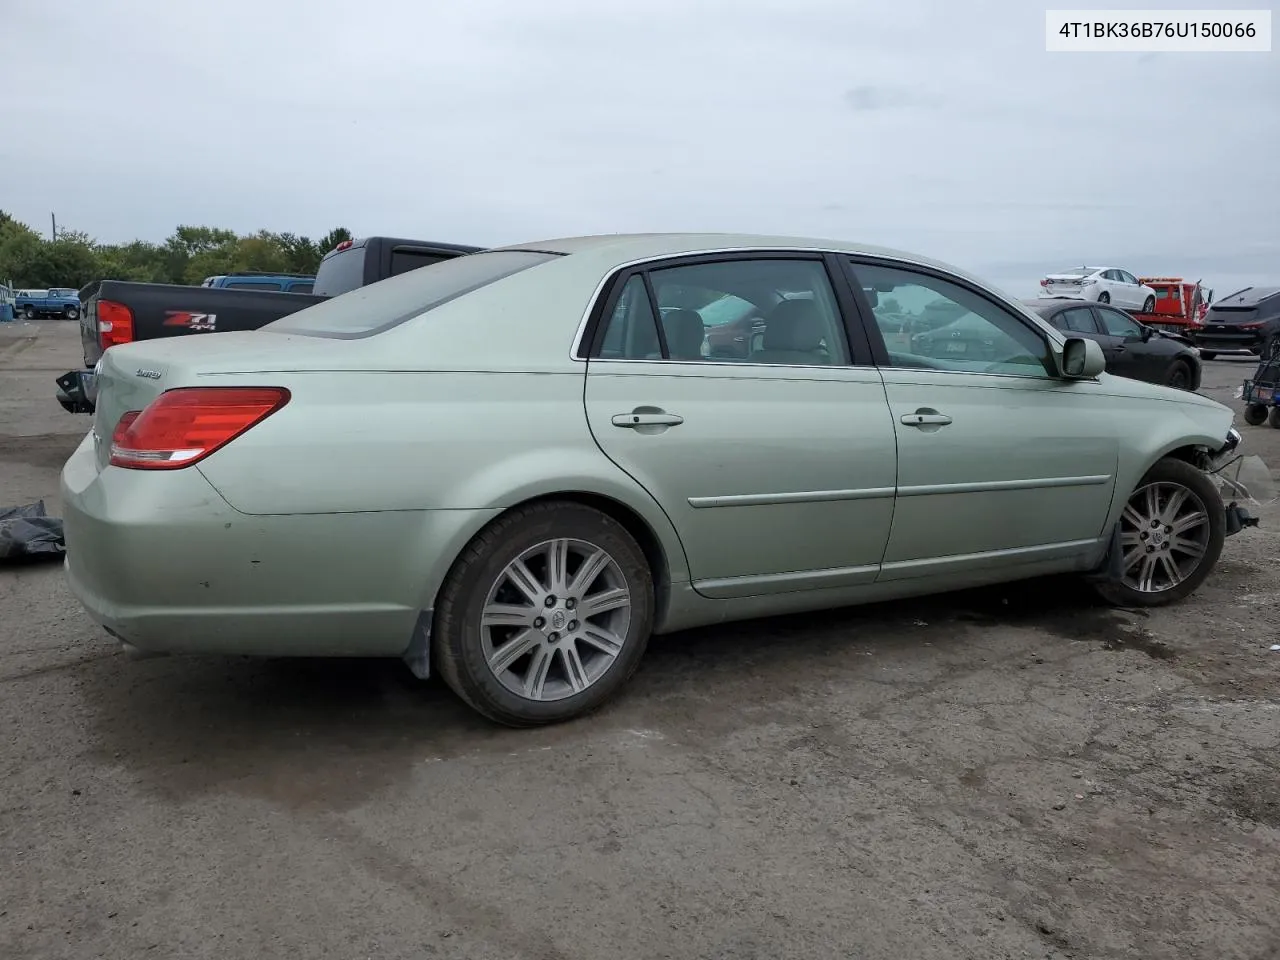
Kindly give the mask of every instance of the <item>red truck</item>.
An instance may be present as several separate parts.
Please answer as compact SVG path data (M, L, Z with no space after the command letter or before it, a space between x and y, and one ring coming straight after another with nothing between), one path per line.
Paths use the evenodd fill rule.
M1212 297L1212 291L1202 287L1199 281L1192 282L1180 277L1141 277L1138 282L1155 290L1156 296L1154 311L1150 313L1132 310L1128 312L1137 320L1143 324L1174 333L1188 333L1190 328L1202 325Z

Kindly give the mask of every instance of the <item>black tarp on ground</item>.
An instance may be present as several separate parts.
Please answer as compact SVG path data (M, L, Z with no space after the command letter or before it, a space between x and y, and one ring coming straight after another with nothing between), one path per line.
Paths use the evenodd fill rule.
M62 519L47 516L43 500L34 503L16 507L0 508L0 563L33 559L53 559L62 557L65 552Z

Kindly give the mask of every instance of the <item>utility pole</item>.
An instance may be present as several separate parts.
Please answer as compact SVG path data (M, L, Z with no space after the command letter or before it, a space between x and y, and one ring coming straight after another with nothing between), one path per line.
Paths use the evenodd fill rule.
M56 214L51 213L51 222L52 226L51 233L51 237L52 241L56 242Z

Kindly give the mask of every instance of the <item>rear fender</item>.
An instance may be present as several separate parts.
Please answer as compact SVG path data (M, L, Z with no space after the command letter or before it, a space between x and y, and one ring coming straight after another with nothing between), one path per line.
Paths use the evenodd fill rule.
M589 450L571 447L524 451L486 466L483 470L468 476L457 491L438 491L442 502L466 502L471 509L455 511L473 519L453 530L447 543L423 543L423 565L429 570L419 608L430 609L449 569L469 541L484 527L507 510L533 500L586 495L606 499L639 518L651 532L663 556L665 571L655 571L655 579L664 576L672 585L689 581L688 563L682 543L669 517L645 489L617 468Z

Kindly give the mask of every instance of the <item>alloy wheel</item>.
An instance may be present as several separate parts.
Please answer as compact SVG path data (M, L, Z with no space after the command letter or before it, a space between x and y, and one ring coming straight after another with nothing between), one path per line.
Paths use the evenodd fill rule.
M1145 593L1160 593L1174 588L1196 572L1207 554L1210 541L1210 523L1205 504L1195 492L1180 484L1161 482L1143 485L1130 497L1121 518L1121 544L1123 552L1123 582L1133 589Z
M534 701L554 701L577 695L599 681L616 661L628 634L631 616L631 599L625 578L617 561L606 550L581 539L556 539L537 544L506 565L490 587L480 615L481 651L490 671L509 692Z

